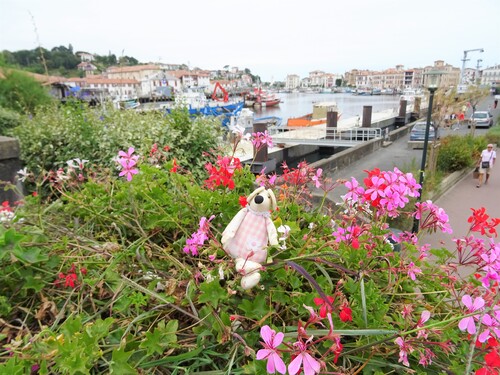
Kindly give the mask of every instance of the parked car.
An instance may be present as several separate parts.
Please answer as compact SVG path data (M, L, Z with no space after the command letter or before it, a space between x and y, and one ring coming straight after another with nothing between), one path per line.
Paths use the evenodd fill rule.
M412 129L410 133L410 141L425 141L426 123L425 121L418 121L420 122L416 122ZM428 139L429 141L433 141L440 138L438 132L439 131L435 128L433 123L431 122L430 126L429 127L429 134Z
M472 122L475 122L477 128L478 127L485 127L490 128L493 124L493 118L492 114L488 111L477 111L471 116L470 120L469 129L471 126Z

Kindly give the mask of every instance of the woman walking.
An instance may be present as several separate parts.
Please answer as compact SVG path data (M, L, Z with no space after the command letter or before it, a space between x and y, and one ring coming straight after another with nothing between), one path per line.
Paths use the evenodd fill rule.
M481 152L480 158L478 162L479 170L479 174L478 183L475 187L480 188L483 179L483 175L486 173L485 184L487 184L491 171L496 159L496 151L493 150L493 144L488 144L486 149Z

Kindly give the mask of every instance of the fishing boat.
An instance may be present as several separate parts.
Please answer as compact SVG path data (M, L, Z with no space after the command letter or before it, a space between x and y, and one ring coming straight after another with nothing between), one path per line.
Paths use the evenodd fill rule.
M281 99L274 94L263 91L261 88L259 88L254 90L254 93L248 94L245 98L245 105L248 107L254 106L255 107L271 107L279 105L281 103Z
M175 103L170 107L166 107L167 113L171 113L172 109L177 108L187 108L189 115L218 116L223 116L223 126L228 121L231 116L235 116L243 109L244 103L242 100L231 101L226 90L217 82L211 99L207 99L204 93L200 91L187 91L175 96ZM223 93L222 98L221 99L217 93L218 88Z
M313 112L300 117L290 118L288 119L287 124L288 127L306 127L311 126L322 125L327 123L327 112L337 112L339 119L341 115L338 109L336 102L319 102L313 104Z

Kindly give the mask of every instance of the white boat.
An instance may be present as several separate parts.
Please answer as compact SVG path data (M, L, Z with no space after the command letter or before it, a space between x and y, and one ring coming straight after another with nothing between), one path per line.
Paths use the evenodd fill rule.
M243 108L237 115L231 117L228 127L231 131L235 130L238 128L243 129L248 132L252 132L254 123L259 123L264 122L268 124L268 126L278 127L282 125L282 118L277 116L270 116L255 118L254 112L247 108Z
M401 96L400 97L400 101L405 100L409 103L414 103L416 97L423 97L422 93L414 89L404 89Z
M126 96L122 96L124 97L118 97L113 100L113 104L116 109L126 109L124 110L131 109L135 109L139 107L140 105L138 98L129 98Z

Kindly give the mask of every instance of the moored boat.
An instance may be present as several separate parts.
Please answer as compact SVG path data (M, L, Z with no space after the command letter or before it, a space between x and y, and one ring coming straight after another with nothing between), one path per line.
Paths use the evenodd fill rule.
M372 95L372 90L369 88L357 88L353 93L353 95L357 95L362 96Z
M222 124L226 126L231 116L235 116L243 109L244 101L242 100L231 101L227 93L220 85L217 85L212 96L212 100L207 99L204 93L195 91L184 92L176 96L173 106L165 107L167 113L171 113L173 108L187 108L189 115L218 116L223 116ZM217 88L221 89L223 93L223 99L218 99L216 92Z
M270 107L279 105L281 103L281 99L274 94L266 92L259 88L260 89L255 89L253 94L248 94L245 98L245 105L248 107L252 106L265 107Z
M113 99L113 104L116 109L122 109L126 110L131 109L136 109L140 106L140 102L137 98L133 98L121 97L114 100Z
M407 88L408 89L404 89L401 96L400 97L400 101L404 100L408 102L408 103L412 103L414 102L416 97L423 97L423 95L419 92L413 89Z
M287 124L288 127L304 127L320 125L327 123L327 112L338 112L338 119L341 115L338 109L336 102L320 102L313 104L313 112L300 117L290 118L288 119Z

